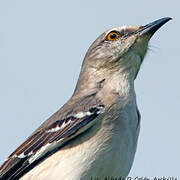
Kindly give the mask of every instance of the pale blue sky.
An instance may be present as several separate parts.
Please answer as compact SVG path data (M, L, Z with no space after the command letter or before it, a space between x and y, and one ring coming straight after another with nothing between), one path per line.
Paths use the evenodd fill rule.
M100 1L94 0L88 1L78 0L74 1L36 0L27 1L21 0L0 0L0 122L1 126L0 137L1 146L0 151L0 165L14 149L23 142L28 135L68 100L72 93L78 77L81 63L86 52L91 43L103 32L111 27L125 25L142 25L165 16L169 16L174 19L165 25L155 34L150 43L150 49L145 59L140 72L136 81L136 87L137 99L142 118L141 121L141 131L135 159L130 175L131 176L153 177L170 176L180 177L180 146L179 133L180 121L179 115L180 109L180 70L180 60L179 56L180 50L179 41L180 19L180 4L178 0L164 1L166 0L155 0L147 1L143 0L125 1Z

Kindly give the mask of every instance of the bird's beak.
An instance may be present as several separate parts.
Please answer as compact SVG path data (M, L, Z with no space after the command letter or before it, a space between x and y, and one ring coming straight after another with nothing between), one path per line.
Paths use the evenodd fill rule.
M146 25L145 26L141 26L136 32L137 33L141 36L142 35L148 34L152 36L157 30L167 22L173 18L167 17L163 18L162 18Z

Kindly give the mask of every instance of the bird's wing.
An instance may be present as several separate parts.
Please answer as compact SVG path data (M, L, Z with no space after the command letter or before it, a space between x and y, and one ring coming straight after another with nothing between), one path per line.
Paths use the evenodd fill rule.
M76 114L72 113L64 118L53 122L48 124L45 128L40 128L40 130L36 130L26 141L13 152L0 168L0 180L9 180L18 179L21 177L41 161L45 159L49 155L58 150L63 146L70 140L80 134L84 132L88 129L95 123L98 118L99 114L103 113L104 105L100 104L94 106L90 106L88 109L83 107L83 111L76 112Z

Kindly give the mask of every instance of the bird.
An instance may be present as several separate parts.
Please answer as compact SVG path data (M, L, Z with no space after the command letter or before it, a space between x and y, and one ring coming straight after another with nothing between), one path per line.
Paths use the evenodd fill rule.
M0 168L0 180L94 180L107 180L111 178L126 178L132 166L136 150L140 127L141 116L137 106L135 89L134 88L134 83L148 48L149 41L155 32L172 18L168 17L164 17L146 25L136 26L124 26L112 28L103 33L92 43L87 52L83 61L78 81L72 96L62 107L35 130L7 159Z

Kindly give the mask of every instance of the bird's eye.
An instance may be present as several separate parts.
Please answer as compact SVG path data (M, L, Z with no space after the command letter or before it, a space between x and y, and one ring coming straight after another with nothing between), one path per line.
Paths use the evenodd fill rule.
M112 32L111 32L107 35L106 39L109 41L111 41L115 40L119 38L119 33L115 31Z

